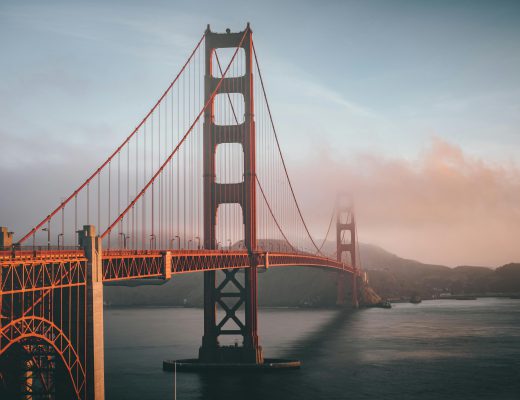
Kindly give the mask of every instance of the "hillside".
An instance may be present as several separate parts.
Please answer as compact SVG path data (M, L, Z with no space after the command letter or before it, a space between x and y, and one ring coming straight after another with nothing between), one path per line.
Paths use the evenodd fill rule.
M453 268L439 265L427 264L416 261L401 258L373 245L361 245L360 251L363 268L368 272L370 284L378 294L386 298L393 298L408 297L415 293L424 298L438 297L441 293L464 294L516 293L520 292L520 264L509 264L495 269L477 266L460 266Z

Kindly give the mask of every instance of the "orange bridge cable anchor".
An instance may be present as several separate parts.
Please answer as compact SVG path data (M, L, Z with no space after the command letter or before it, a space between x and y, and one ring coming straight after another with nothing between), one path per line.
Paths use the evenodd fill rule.
M123 142L108 158L88 179L65 200L50 214L28 233L16 243L21 244L38 231L43 225L49 221L76 196L78 195L80 191L92 181L101 171L123 148L139 130L148 119L175 84L186 68L199 48L205 37L206 33L205 32L190 55L190 56L177 75L159 99L147 114L132 132Z
M168 164L188 137L204 112L217 94L220 87L244 40L248 31L246 30L243 35L239 44L234 53L232 58L225 71L223 76L220 79L211 96L199 113L196 118L173 151L141 191L127 207L123 212L105 231L99 238L103 239L127 213L136 203L153 183L162 172L167 164Z
M302 222L306 232L313 245L316 249L318 254L322 254L311 235L301 211L300 207L295 195L294 191L288 172L284 158L282 153L272 115L267 97L265 88L257 56L255 47L253 42L252 47L256 65L258 70L261 86L266 104L271 124L274 134L277 146L285 173L290 189L291 193L297 209L300 218Z

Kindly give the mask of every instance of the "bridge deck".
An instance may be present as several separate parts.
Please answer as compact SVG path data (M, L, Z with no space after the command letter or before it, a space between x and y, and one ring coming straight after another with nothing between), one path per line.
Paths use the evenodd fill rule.
M360 274L360 271L351 266L326 257L305 253L273 252L261 251L250 254L245 250L104 250L102 254L103 266L103 281L109 281L151 278L160 278L169 279L171 275L227 269L242 268L248 268L252 265L262 268L293 266L305 266L325 268L352 273ZM19 277L19 284L14 284L0 289L4 291L35 289L39 287L55 287L61 283L67 286L74 282L67 280L59 282L52 277L56 274L85 263L86 259L82 250L70 249L66 250L30 250L4 251L0 252L0 266L4 272L5 276L14 276Z
M127 279L153 277L164 277L169 275L165 267L168 265L172 275L177 274L236 268L247 268L253 265L264 268L287 266L306 266L330 268L351 273L358 273L351 266L326 257L302 253L268 252L256 252L250 255L247 251L232 250L228 251L220 250L142 251L130 251L111 250L103 252L104 281L123 280Z

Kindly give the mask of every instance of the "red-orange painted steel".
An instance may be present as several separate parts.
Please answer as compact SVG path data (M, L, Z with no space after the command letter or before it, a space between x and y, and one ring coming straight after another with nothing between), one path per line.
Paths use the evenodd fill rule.
M241 268L250 268L252 259L258 268L302 266L326 268L346 273L355 274L359 276L361 272L349 265L336 260L313 254L300 253L267 252L257 251L251 255L247 250L237 251L209 250L194 250L190 251L182 250L180 251L169 251L171 255L171 275L179 274ZM110 250L103 252L103 271L104 281L136 279L155 277L162 277L165 273L164 268L163 255L167 250L141 251L133 251L129 250L119 251Z
M70 395L79 399L86 398L86 367L84 353L86 338L83 321L86 317L85 297L87 280L87 260L81 251L60 250L39 252L27 251L14 251L9 254L0 254L0 357L14 345L20 343L24 352L28 352L29 360L35 360L31 351L37 348L31 343L45 342L51 347L63 364L70 378L71 391ZM35 364L32 368L38 368Z
M205 38L204 34L197 44L187 60L175 78L164 92L160 98L127 138L123 142L106 160L95 172L66 199L45 218L23 237L18 242L18 244L22 244L29 238L35 234L38 230L47 223L75 197L82 190L98 175L100 171L107 166L118 153L140 129L148 119L180 77L200 46L203 42Z
M338 262L342 262L344 253L348 258L349 256L352 267L351 294L352 306L357 309L358 305L357 278L361 276L361 272L357 267L357 244L355 218L352 205L350 204L340 204L341 196L339 196L336 208L337 212L336 223L336 237L337 247L336 254ZM346 277L344 273L339 273L337 279L337 304L342 306L345 302L345 281Z
M329 269L338 272L338 302L344 303L345 291L345 275L350 274L352 278L352 303L357 304L357 278L361 276L361 270L357 268L355 220L351 208L338 208L337 227L337 259L324 256L311 237L290 182L268 103L267 108L281 160L299 216L310 239L317 250L316 254L298 251L289 241L280 226L261 186L260 191L279 230L291 248L290 252L272 252L259 249L257 244L256 169L256 137L254 116L253 75L253 61L256 56L252 39L252 32L248 24L245 32L218 34L208 29L175 79L151 110L126 140L76 191L9 250L0 250L0 357L16 344L21 343L28 352L32 340L44 341L60 357L70 377L72 389L71 395L81 399L92 398L92 393L88 393L89 373L93 364L88 362L89 337L87 328L92 325L89 293L93 280L93 258L102 271L97 276L104 282L149 278L169 279L171 275L204 272L204 337L200 355L213 357L218 346L218 336L224 334L237 334L243 337L244 358L242 362L263 362L257 334L257 268L305 266ZM193 129L200 118L204 115L204 174L203 179L204 245L202 250L102 250L101 239L91 253L79 248L51 250L49 239L47 250L20 248L20 243L25 241L49 221L104 169L146 121L181 75L205 38L206 40L206 80L204 106L170 155L142 188L119 216L110 223L101 238L107 235L150 187ZM243 208L244 250L218 250L216 239L217 211L220 204L237 203ZM215 169L215 155L217 144L241 143L244 153L244 179L238 183L217 183ZM214 99L218 93L240 92L244 97L245 122L234 126L214 125ZM220 78L213 77L212 54L218 47L236 47L232 59ZM245 76L226 78L227 73L239 49L243 49L246 57ZM227 284L234 285L240 294L236 304L230 307L220 300L231 294L223 289ZM215 320L217 303L227 314L219 321ZM244 306L245 320L240 320L235 313L239 306ZM224 281L216 286L216 274L218 270L224 271ZM237 329L223 329L229 320L236 321ZM238 281L236 271L244 268L244 283ZM346 262L341 256L347 252L351 259ZM344 233L349 232L350 241L344 242ZM347 221L341 219L341 212L347 212ZM96 278L96 290L100 290L100 279ZM98 299L102 310L101 295L93 296Z

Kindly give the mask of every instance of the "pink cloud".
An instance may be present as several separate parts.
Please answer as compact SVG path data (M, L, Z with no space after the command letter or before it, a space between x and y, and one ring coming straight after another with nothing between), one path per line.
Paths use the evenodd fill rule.
M334 199L324 199L323 194L335 193L339 190L351 192L355 199L360 241L378 244L404 257L414 258L427 262L454 265L468 264L497 266L508 262L520 260L520 171L515 165L493 164L464 153L462 149L435 137L424 151L414 160L392 158L374 154L364 154L348 160L340 160L329 150L322 150L316 159L306 159L297 170L301 172L295 179L301 201L315 232L323 229L325 213L316 213L316 209L323 209L325 204L333 205Z

